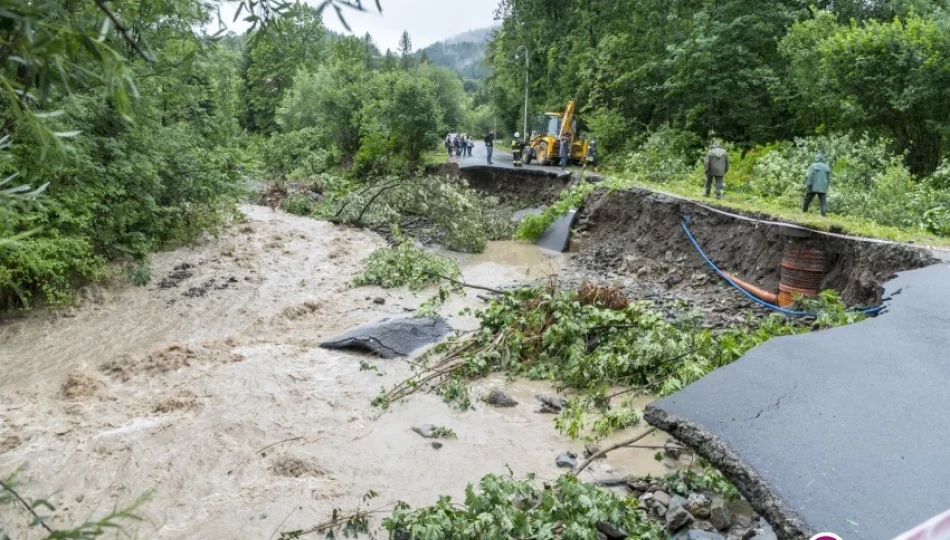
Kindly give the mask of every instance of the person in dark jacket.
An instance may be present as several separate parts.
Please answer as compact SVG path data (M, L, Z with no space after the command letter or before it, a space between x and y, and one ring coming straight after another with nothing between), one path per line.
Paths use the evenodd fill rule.
M827 215L827 192L830 187L831 177L831 170L825 159L824 155L820 153L816 156L814 163L810 167L807 173L807 192L804 201L803 212L807 213L811 203L816 196L819 198L821 215L823 216Z
M708 153L705 162L705 172L706 176L705 189L705 196L710 197L713 182L715 181L717 200L722 198L724 182L724 176L729 172L729 158L728 153L718 141L713 143L712 147Z
M562 169L566 169L570 155L570 136L565 134L561 139L559 151L560 155L560 165Z
M490 130L484 139L484 143L486 147L487 157L487 162L489 165L493 164L492 161L493 149L495 137L495 132Z

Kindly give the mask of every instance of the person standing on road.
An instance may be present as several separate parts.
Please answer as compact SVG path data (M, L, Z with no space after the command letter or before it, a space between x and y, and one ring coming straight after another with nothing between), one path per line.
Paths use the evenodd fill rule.
M468 136L467 137L467 148L468 154L467 152L468 157L472 157L473 155L474 145L474 141L470 135Z
M522 167L522 143L520 139L520 133L515 132L511 145L512 156L513 160L513 166L518 167Z
M816 195L819 199L821 215L826 217L827 213L827 193L830 186L831 178L831 170L825 159L824 155L820 153L816 156L814 163L810 167L807 173L807 192L804 201L803 212L807 213L811 203Z
M455 156L460 158L461 139L462 138L458 135L457 134L454 140L454 144Z
M453 149L453 141L451 133L447 134L444 140L444 145L447 151L449 159L452 157Z
M565 134L561 139L560 144L560 165L562 169L566 169L568 162L570 151L570 135Z
M705 162L705 172L706 176L705 189L705 196L709 198L713 182L715 180L716 190L716 198L721 200L722 196L724 183L724 176L729 172L729 158L728 153L717 140L713 144L707 155Z
M495 136L495 132L493 130L488 132L484 139L484 143L486 147L487 157L487 162L490 166L492 163L493 148Z

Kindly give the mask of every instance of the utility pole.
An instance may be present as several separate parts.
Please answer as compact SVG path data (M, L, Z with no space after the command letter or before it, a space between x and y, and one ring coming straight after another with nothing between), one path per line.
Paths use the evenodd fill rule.
M515 58L520 58L520 54L524 54L525 60L525 95L523 135L527 141L528 135L529 96L529 85L530 51L526 46L522 45L516 51Z

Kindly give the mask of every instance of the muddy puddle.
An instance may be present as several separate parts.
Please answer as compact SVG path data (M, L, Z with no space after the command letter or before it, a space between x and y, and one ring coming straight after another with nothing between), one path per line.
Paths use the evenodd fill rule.
M368 254L385 244L377 235L277 213L263 207L247 207L247 220L220 238L154 257L151 286L90 289L80 307L55 315L36 314L0 325L0 476L22 467L22 492L32 497L51 497L65 519L57 525L75 524L128 503L151 490L138 536L152 538L269 538L277 531L306 527L325 520L334 508L353 509L366 491L377 490L381 504L403 500L414 505L432 504L441 493L462 496L465 485L489 473L538 474L542 479L559 476L554 459L568 449L581 453L583 446L556 433L551 415L538 414L534 394L553 394L549 385L498 378L481 381L476 393L502 385L522 403L513 409L494 409L479 403L474 411L456 412L432 395L417 395L383 413L369 405L382 387L394 385L410 373L408 363L316 348L321 340L351 327L389 317L403 317L428 298L423 294L348 286ZM479 256L460 256L465 281L496 287L539 278L557 271L561 260L527 245L503 242ZM591 475L664 474L668 465L654 460L655 449L620 450L592 469ZM452 428L458 437L437 450L410 428L425 423ZM472 322L454 315L461 307L485 305L480 292L469 290L446 305L445 313L456 328ZM0 513L0 522L23 523L22 519ZM642 444L662 445L666 437L656 436Z

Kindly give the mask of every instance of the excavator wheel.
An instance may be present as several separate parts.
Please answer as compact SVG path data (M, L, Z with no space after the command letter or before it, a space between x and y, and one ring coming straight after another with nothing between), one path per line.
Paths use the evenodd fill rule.
M537 154L537 158L538 164L543 165L548 165L548 147L547 142L542 142L539 149Z
M525 146L522 151L523 159L523 163L526 165L530 165L532 158L532 148L529 146Z

